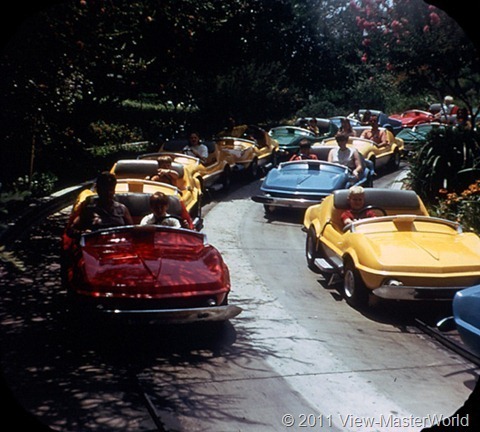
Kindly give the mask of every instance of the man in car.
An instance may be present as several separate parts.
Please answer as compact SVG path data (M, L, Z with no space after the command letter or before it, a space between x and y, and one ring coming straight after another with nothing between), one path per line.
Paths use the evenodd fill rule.
M114 198L117 181L115 175L109 172L103 172L97 177L96 186L97 196L89 197L84 201L80 205L78 216L74 220L71 229L73 234L124 225L132 225L133 221L130 213L128 209L124 204L117 202Z
M341 219L345 226L357 220L371 217L375 217L376 215L372 210L368 210L362 211L365 206L365 192L363 186L353 186L349 189L348 196L348 201L350 208L346 210L341 214Z
M204 164L208 157L208 150L207 146L201 143L199 133L195 132L190 132L188 140L188 145L184 147L183 152L188 155L196 157Z
M362 138L368 139L376 143L377 147L381 148L384 147L389 147L391 144L388 139L388 136L385 130L379 130L378 120L377 116L372 116L369 123L372 129L367 129L362 132L361 137Z

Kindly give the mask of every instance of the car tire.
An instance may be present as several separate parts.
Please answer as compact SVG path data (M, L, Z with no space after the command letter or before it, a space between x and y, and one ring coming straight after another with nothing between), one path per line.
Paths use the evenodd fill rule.
M364 308L368 305L369 293L359 273L351 259L348 259L344 265L343 295L348 304L356 308Z
M264 204L264 211L266 216L268 217L272 216L275 211L275 206L267 205L269 204Z
M223 190L227 191L230 189L232 180L232 174L230 169L227 165L224 170L222 174L221 181L222 186Z
M321 253L318 247L316 233L313 226L309 228L307 233L305 250L305 254L308 268L316 273L321 273L314 263L315 259L321 257Z
M259 170L258 159L254 158L251 163L249 167L249 177L252 179L257 179L259 174Z
M275 149L272 153L271 160L272 168L273 168L277 167L279 162L278 161L278 155L276 150Z
M397 170L399 169L401 156L399 150L396 148L393 153L392 157L390 161L390 165L392 170Z

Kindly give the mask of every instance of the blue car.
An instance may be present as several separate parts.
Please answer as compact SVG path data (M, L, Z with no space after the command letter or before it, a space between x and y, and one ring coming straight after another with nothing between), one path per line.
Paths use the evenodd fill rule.
M454 296L453 305L453 317L458 331L464 343L472 350L474 354L480 357L480 285L475 285L475 286L458 291Z
M373 165L368 161L362 160L364 167L363 177L357 181L350 170L345 166L325 161L331 148L326 146L314 150L319 160L301 160L281 163L278 167L271 170L265 178L260 188L261 194L252 196L252 200L263 204L266 214L270 214L278 207L305 209L312 205L320 203L326 197L336 190L349 188L355 184L370 188L373 184Z

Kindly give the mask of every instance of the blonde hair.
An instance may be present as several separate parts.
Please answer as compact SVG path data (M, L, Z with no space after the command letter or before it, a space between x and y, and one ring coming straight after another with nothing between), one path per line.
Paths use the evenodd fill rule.
M353 195L363 195L365 192L364 188L361 186L353 186L349 188L348 197L349 197Z

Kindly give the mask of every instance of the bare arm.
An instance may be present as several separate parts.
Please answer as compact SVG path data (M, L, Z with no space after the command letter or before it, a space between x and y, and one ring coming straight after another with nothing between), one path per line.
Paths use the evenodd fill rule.
M358 178L359 178L363 170L362 163L359 154L357 150L354 150L353 156L354 158L355 166L355 170L354 168L353 173L357 179Z

